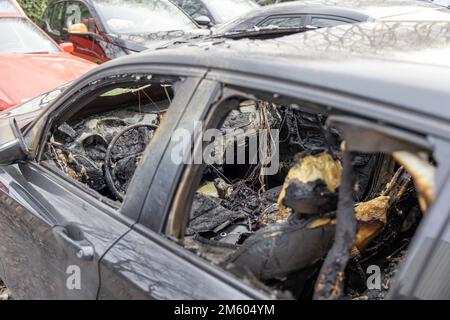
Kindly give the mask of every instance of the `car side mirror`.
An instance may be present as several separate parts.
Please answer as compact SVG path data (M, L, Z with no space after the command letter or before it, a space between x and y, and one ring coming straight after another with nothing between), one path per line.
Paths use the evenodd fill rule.
M73 53L75 50L74 44L70 42L64 42L66 43L62 43L59 45L62 50L67 53Z
M79 24L74 24L70 26L69 25L68 32L70 34L85 34L89 33L88 27L83 23L77 23Z
M8 118L0 121L0 166L4 166L12 164L26 159L29 151L25 143L24 138L22 134L15 118Z
M200 16L199 16L194 19L200 26L205 26L209 27L212 26L212 22L210 18L204 15Z

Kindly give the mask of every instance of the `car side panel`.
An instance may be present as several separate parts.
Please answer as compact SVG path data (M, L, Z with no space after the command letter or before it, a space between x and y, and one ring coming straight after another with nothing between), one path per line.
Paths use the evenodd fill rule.
M98 262L107 250L130 229L131 222L114 218L107 208L102 208L86 198L84 192L48 171L32 164L20 164L1 169L0 180L7 191L0 194L0 252L5 270L5 282L16 299L96 299L99 287ZM55 227L66 227L70 225L76 225L94 249L94 256L92 260L86 261L78 259L60 240L55 233ZM67 286L71 266L80 269L80 288Z
M108 253L102 261L100 268L102 283L99 299L126 299L195 300L208 299L212 300L225 299L246 299L250 297L192 263L186 258L177 253L176 244L169 241L152 232L144 233L134 229L121 239ZM192 259L197 259L196 255L192 254Z
M15 299L49 299L62 293L63 288L53 285L52 278L57 275L62 276L55 266L56 260L58 255L50 249L49 242L52 236L51 230L45 222L32 214L23 206L2 192L0 196L0 240L2 244L0 248L1 265L5 268L2 278L9 288L12 294ZM43 283L47 284L47 288L41 288ZM37 233L42 233L38 238ZM41 258L45 255L45 261Z

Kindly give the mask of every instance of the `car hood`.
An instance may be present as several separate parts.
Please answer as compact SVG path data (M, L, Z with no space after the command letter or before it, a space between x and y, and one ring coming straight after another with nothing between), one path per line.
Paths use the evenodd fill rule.
M0 98L6 105L13 106L28 101L30 99L76 79L97 65L87 61L77 58L69 54L63 53L55 53L53 54L20 54L0 55Z
M134 34L130 34L114 35L118 40L122 42L120 45L132 51L136 52L140 52L148 49L155 48L159 46L167 43L174 40L179 39L187 39L204 36L210 35L211 31L207 29L193 29L189 30L179 30L159 32L154 33Z

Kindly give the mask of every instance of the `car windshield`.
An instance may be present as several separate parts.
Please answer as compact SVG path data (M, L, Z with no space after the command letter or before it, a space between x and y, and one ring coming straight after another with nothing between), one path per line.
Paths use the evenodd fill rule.
M19 53L23 54L61 52L58 46L51 41L45 34L25 18L0 18L0 54L4 54Z
M19 12L17 8L8 0L0 0L0 13L17 13Z
M219 17L219 23L227 22L228 21L244 14L259 7L256 3L250 0L204 0L204 1L208 8L215 17Z
M156 32L178 30L185 30L198 28L196 24L180 9L168 0L95 0L94 5L111 33L123 34L156 33Z

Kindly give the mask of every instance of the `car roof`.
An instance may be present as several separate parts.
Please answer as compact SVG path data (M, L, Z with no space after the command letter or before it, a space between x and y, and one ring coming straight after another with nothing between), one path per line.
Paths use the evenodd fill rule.
M423 13L427 11L432 11L436 10L444 13L449 10L439 5L422 0L304 0L300 1L294 1L305 5L328 6L334 6L354 10L371 17L375 19L390 19L395 17L398 19L400 16L419 13ZM276 6L283 6L288 5L283 3Z
M119 65L140 63L186 67L196 67L251 75L264 78L270 77L276 83L280 81L294 82L376 101L420 113L450 122L450 58L450 22L367 22L339 26L332 28L322 29L271 40L240 40L214 39L182 44L173 44L160 50L149 50L105 64L100 69Z
M345 17L359 21L365 21L370 17L366 14L356 10L335 5L323 5L319 3L308 3L308 1L292 1L294 2L289 2L266 6L254 10L240 17L241 21L250 19L254 17L270 15L306 14L314 14L333 15Z
M217 33L226 33L230 30L234 30L235 27L253 19L274 15L306 14L311 15L329 15L342 17L360 22L377 20L390 21L450 21L450 9L446 8L441 5L436 5L424 0L304 0L298 1L286 2L262 7L222 25L217 28Z

